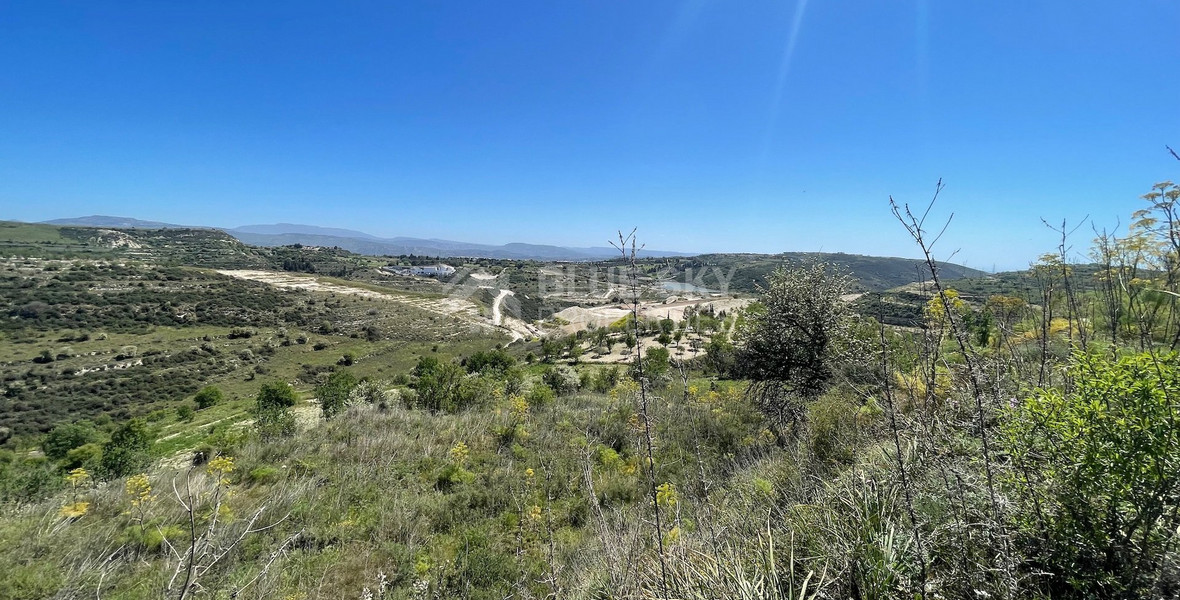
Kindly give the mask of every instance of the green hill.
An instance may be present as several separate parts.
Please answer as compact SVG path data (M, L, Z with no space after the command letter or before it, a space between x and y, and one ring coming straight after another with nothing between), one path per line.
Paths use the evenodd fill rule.
M831 264L850 274L858 281L859 291L880 291L929 278L929 271L921 260L890 257L882 257L837 253L783 253L774 255L746 254L708 254L689 258L666 261L676 272L676 281L696 284L711 289L720 289L723 285L731 291L757 293L759 285L764 284L770 273L779 268L786 268L814 262ZM938 263L940 277L948 281L968 277L978 277L986 274L982 271L950 263Z

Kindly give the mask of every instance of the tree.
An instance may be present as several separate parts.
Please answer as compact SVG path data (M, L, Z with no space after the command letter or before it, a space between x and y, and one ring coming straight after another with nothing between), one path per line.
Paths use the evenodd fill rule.
M665 318L659 322L659 328L661 333L671 335L676 327L676 323L670 318Z
M295 391L289 384L279 381L263 384L256 398L255 415L255 427L263 437L276 436L281 436L285 437L294 435L296 428L295 418L288 409L297 403L298 397Z
M414 370L416 391L419 405L433 412L443 411L453 412L460 408L462 385L465 375L464 369L453 362L442 362L432 357L422 357Z
M89 421L84 421L73 423L62 424L55 427L46 435L42 442L42 448L46 456L55 461L65 460L69 451L89 443L97 442L100 438L100 434L95 426Z
M488 351L479 351L475 353L465 361L464 365L469 373L483 373L487 371L493 371L501 374L505 373L516 364L516 359L502 349L497 349Z
M661 345L647 348L642 359L642 372L648 386L658 388L665 386L670 380L670 373L671 363L669 350ZM638 380L640 371L636 363L631 370L632 377Z
M580 344L575 342L573 345L569 346L568 350L568 354L570 358L573 363L578 363L580 359L584 352L583 348Z
M851 286L851 279L846 275L837 273L825 265L815 264L789 271L780 269L771 275L758 303L752 306L738 338L742 341L739 363L745 377L751 381L747 394L770 420L776 435L781 427L791 427L804 416L804 401L819 396L835 376L835 364L840 350L850 339L851 316L841 298Z
M262 385L256 398L256 404L259 409L289 408L295 406L298 401L298 397L295 391L289 384L279 381L275 381Z
M341 370L332 373L324 384L316 387L315 394L320 403L321 410L325 420L329 419L342 412L346 408L351 393L358 383L356 378L348 371Z
M138 470L147 465L150 459L148 453L153 440L150 432L145 422L140 419L131 419L113 432L109 441L103 445L101 463L102 469L107 477L112 478L122 477Z
M562 342L550 337L546 337L541 340L541 350L544 363L545 362L552 362L559 356L563 348Z
M222 391L217 387L212 384L201 389L194 398L198 410L202 410L213 406L222 402L224 398Z

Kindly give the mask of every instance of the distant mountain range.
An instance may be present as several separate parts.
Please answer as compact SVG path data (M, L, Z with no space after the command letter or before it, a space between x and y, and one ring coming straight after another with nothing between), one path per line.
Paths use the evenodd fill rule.
M49 220L43 223L56 225L139 229L184 229L197 228L222 230L246 244L258 246L278 246L295 245L337 247L360 254L397 256L410 254L426 256L561 261L597 260L618 257L618 250L610 247L566 247L520 243L490 245L435 239L423 239L406 237L384 238L353 230L284 223L264 225L248 225L235 228L221 228L181 225L122 217L94 215L85 217ZM692 256L688 253L644 249L642 255L646 257Z

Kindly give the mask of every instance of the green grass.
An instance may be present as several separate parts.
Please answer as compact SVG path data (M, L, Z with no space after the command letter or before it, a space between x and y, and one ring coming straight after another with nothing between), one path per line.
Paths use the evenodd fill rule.
M0 221L0 243L11 244L66 244L74 241L62 236L60 227L51 225L34 224L5 221Z

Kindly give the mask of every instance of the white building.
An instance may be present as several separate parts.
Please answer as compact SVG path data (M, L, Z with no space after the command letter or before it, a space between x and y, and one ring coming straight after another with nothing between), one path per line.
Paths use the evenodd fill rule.
M430 266L419 266L411 267L411 273L415 275L433 277L445 277L455 274L455 268L444 264L438 264Z
M452 276L457 270L453 267L441 263L436 265L424 266L412 266L408 267L396 266L392 266L382 267L382 270L393 274L402 275L411 275L440 278Z

